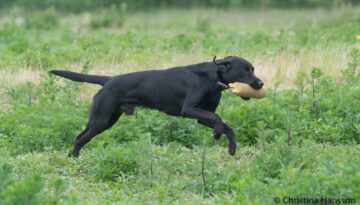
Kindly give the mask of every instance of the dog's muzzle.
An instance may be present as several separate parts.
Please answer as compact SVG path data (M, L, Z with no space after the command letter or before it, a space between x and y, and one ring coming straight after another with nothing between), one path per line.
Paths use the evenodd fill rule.
M254 82L249 84L253 89L258 90L262 88L264 84L263 81L259 80L258 81L254 81Z

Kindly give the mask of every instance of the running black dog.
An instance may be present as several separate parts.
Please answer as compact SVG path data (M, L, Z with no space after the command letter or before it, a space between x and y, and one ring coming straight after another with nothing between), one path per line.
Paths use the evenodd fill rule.
M215 112L220 100L222 91L227 88L229 83L239 82L248 84L255 89L261 89L264 83L254 75L254 68L249 62L242 58L229 56L221 60L214 58L212 62L206 62L198 64L172 68L164 70L155 70L131 73L112 77L106 76L88 75L66 71L54 70L50 73L75 81L99 84L103 86L95 96L89 114L89 120L87 124L86 129L77 136L73 150L69 152L69 156L77 157L81 148L95 136L112 126L119 118L122 113L129 115L133 114L135 107L142 107L159 110L169 115L197 119L198 123L214 129L214 138L218 140L223 133L228 137L229 143L229 154L234 155L236 151L236 144L235 135L231 127L221 121L221 118Z

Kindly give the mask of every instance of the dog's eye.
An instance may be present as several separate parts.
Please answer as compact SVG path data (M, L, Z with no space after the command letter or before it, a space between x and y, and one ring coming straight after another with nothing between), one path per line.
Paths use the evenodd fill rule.
M246 72L250 72L250 68L248 67L246 67L245 70Z

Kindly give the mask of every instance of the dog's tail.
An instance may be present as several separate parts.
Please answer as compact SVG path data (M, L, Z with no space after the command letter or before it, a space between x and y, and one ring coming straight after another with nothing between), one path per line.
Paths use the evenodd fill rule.
M79 82L85 82L89 83L96 84L104 85L107 81L111 79L111 77L109 76L107 76L91 75L79 73L69 71L57 70L52 70L51 73L68 79Z

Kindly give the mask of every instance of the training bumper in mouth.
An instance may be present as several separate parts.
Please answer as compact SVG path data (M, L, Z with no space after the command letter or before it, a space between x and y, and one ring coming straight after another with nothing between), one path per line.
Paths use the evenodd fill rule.
M254 98L261 99L265 97L266 95L266 88L263 86L261 89L257 90L251 87L250 85L242 83L236 82L234 83L230 83L229 86L230 87L232 92L238 96L242 97L243 98Z

